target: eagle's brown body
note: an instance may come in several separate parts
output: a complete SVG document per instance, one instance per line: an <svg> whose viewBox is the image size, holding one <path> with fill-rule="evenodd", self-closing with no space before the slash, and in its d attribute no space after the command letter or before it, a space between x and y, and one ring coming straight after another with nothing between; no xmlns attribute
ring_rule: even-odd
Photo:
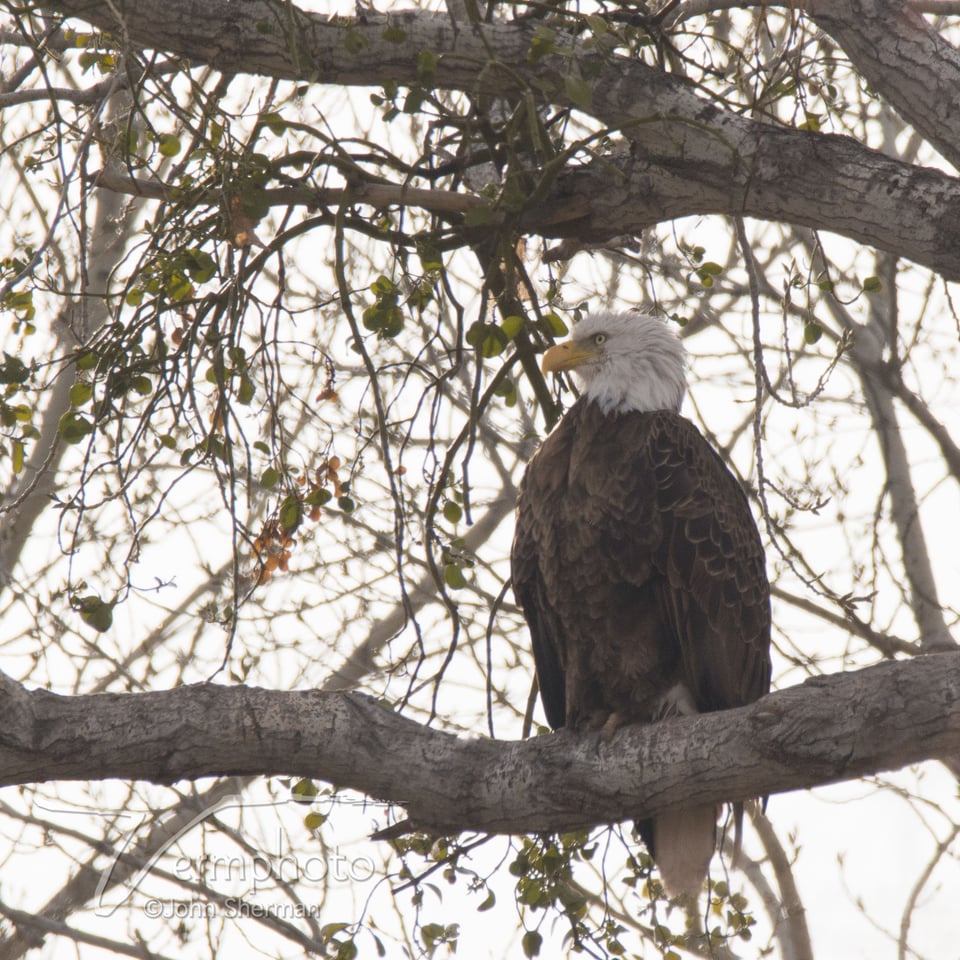
<svg viewBox="0 0 960 960"><path fill-rule="evenodd" d="M691 422L671 411L604 413L598 405L582 398L567 414L531 460L521 487L512 557L513 589L529 624L543 706L551 727L611 731L623 723L656 721L674 713L706 712L748 704L769 691L770 604L762 544L743 489ZM657 860L664 845L684 843L687 830L709 831L707 860L712 852L715 811L700 808L670 826L665 817L662 840L650 822L637 824Z"/></svg>

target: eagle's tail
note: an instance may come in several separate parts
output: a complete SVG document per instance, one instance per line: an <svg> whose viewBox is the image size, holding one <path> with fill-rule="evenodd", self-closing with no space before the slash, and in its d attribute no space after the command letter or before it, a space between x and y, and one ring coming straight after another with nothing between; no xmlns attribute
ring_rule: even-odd
<svg viewBox="0 0 960 960"><path fill-rule="evenodd" d="M717 812L715 805L710 805L668 811L657 816L651 823L648 847L658 866L665 889L669 895L674 896L684 893L696 898L700 892L707 876L709 864L716 847Z"/></svg>

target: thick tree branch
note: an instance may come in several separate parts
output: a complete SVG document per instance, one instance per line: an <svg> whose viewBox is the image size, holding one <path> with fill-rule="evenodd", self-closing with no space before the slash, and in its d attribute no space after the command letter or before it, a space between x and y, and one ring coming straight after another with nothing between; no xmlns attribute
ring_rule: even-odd
<svg viewBox="0 0 960 960"><path fill-rule="evenodd" d="M196 30L197 6L187 0L169 0L162 9L146 3L126 4L121 23L111 5L91 4L86 0L48 0L46 8L85 19L140 46L160 48L230 72L260 73L280 78L368 86L389 80L406 86L422 83L420 54L427 50L436 58L436 71L430 82L438 88L496 95L520 94L532 86L555 102L568 104L566 80L590 77L591 103L576 105L630 140L632 157L616 163L623 180L612 188L609 157L595 171L575 171L536 209L530 210L524 226L551 236L577 236L597 243L675 217L697 213L720 213L796 223L835 232L915 260L953 279L960 279L960 184L941 173L892 160L848 138L782 128L740 116L698 95L681 79L634 60L589 52L560 34L555 44L568 47L564 54L528 59L533 28L514 23L456 25L447 15L410 11L336 21L265 0L211 0L203 6L204 30Z"/></svg>
<svg viewBox="0 0 960 960"><path fill-rule="evenodd" d="M953 97L944 93L960 88L960 52L922 17L921 6L900 0L808 0L805 8L808 15L838 43L873 89L883 98L954 166L960 167L960 117L953 104Z"/></svg>
<svg viewBox="0 0 960 960"><path fill-rule="evenodd" d="M522 742L467 739L421 726L363 695L200 685L160 692L63 697L42 691L29 692L5 677L0 692L0 785L10 785L58 779L142 779L163 783L214 775L292 774L315 778L405 806L414 826L434 831L523 832L572 828L654 814L670 806L737 800L855 778L931 758L952 758L960 754L960 652L880 664L855 673L825 676L773 694L747 708L622 730L609 744L563 732Z"/></svg>

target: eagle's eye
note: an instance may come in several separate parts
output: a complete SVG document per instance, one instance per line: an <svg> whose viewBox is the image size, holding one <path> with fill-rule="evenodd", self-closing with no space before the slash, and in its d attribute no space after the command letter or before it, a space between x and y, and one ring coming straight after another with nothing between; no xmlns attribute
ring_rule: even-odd
<svg viewBox="0 0 960 960"><path fill-rule="evenodd" d="M605 343L607 339L607 335L604 333L598 333L593 337L593 341L596 346L601 346Z"/></svg>

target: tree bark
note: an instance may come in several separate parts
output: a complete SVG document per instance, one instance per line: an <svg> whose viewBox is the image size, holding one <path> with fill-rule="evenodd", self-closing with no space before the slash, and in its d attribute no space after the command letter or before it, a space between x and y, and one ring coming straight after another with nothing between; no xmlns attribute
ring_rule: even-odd
<svg viewBox="0 0 960 960"><path fill-rule="evenodd" d="M422 726L364 695L309 691L285 692L205 684L158 692L64 697L43 691L28 691L6 677L0 687L0 786L55 780L140 779L163 783L216 775L292 775L318 779L405 807L412 826L440 834L468 830L505 833L571 829L655 814L670 807L733 801L852 779L928 759L948 759L960 756L960 652L879 664L853 673L828 675L767 696L750 707L621 730L609 744L565 731L524 741L469 739Z"/></svg>
<svg viewBox="0 0 960 960"><path fill-rule="evenodd" d="M943 173L893 160L848 138L780 127L741 116L696 94L684 80L634 60L588 52L575 40L559 33L554 41L564 54L528 59L534 28L516 23L459 24L446 15L409 11L339 20L262 0L167 1L162 8L143 2L127 3L119 20L114 5L90 5L88 0L47 0L44 8L81 18L138 46L165 50L227 71L263 74L282 79L374 87L389 81L408 86L422 83L420 54L428 50L437 63L431 87L501 96L522 93L531 86L552 102L570 105L566 81L589 76L590 102L575 105L626 137L631 151L597 161L594 168L568 171L558 188L533 203L522 226L552 237L572 236L598 243L681 215L712 213L748 216L829 230L907 257L952 279L960 279L960 184ZM857 30L856 5L841 5ZM622 182L613 185L611 164L620 170ZM841 17L834 13L828 26L839 31Z"/></svg>
<svg viewBox="0 0 960 960"><path fill-rule="evenodd" d="M953 94L960 86L960 52L926 21L916 4L899 0L808 0L804 9L818 26L838 43L872 88L884 99L955 167L960 166L960 121Z"/></svg>

